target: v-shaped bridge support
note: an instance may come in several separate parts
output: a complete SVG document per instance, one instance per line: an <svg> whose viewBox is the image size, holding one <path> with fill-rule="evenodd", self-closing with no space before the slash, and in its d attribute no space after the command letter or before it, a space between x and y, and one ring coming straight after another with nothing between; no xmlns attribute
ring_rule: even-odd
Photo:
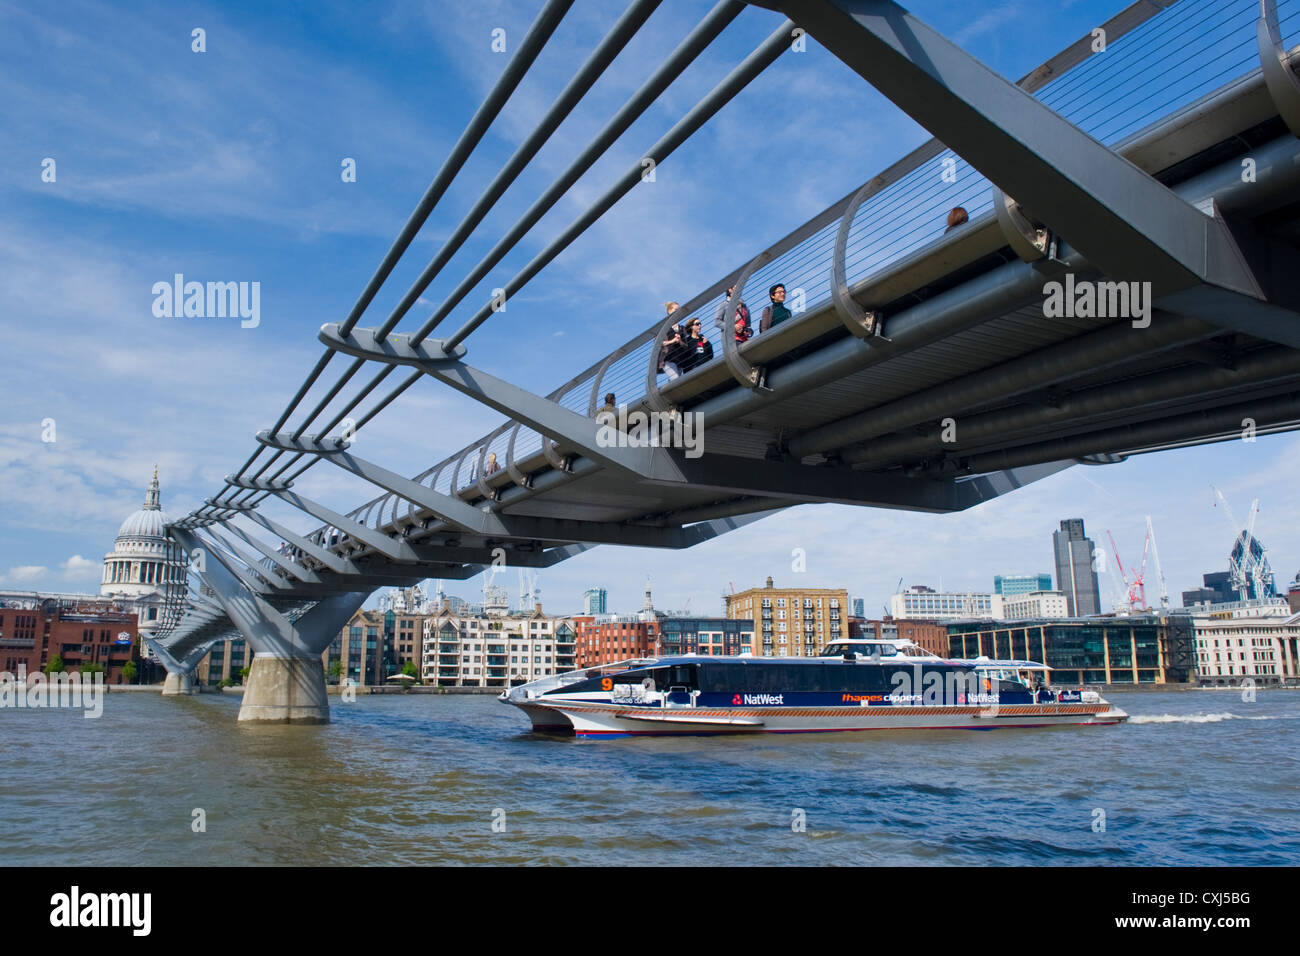
<svg viewBox="0 0 1300 956"><path fill-rule="evenodd" d="M321 656L327 645L367 598L369 591L344 592L322 600L294 621L245 584L224 549L210 545L195 533L172 526L169 533L191 556L191 564L253 649L255 654L238 720L284 723L329 723L329 714Z"/></svg>

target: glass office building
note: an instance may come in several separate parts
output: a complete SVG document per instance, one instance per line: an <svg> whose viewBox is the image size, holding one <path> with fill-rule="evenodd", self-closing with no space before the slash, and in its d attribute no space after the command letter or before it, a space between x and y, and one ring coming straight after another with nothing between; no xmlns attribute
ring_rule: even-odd
<svg viewBox="0 0 1300 956"><path fill-rule="evenodd" d="M1153 615L1127 617L1029 621L966 621L947 624L951 657L968 659L978 657L1038 661L1053 669L1052 681L1059 685L1094 684L1184 683L1194 678L1192 621L1190 617Z"/></svg>
<svg viewBox="0 0 1300 956"><path fill-rule="evenodd" d="M995 575L994 580L994 592L1005 597L1031 593L1039 591L1053 591L1051 574L1043 573L1033 574Z"/></svg>

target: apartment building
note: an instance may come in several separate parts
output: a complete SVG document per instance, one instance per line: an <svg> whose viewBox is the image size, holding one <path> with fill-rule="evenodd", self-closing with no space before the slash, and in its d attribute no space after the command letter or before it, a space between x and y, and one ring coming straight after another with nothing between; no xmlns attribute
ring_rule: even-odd
<svg viewBox="0 0 1300 956"><path fill-rule="evenodd" d="M753 635L750 652L759 656L790 657L816 656L828 642L849 637L849 603L846 589L799 587L777 588L769 575L764 586L725 596L726 618L752 622Z"/></svg>

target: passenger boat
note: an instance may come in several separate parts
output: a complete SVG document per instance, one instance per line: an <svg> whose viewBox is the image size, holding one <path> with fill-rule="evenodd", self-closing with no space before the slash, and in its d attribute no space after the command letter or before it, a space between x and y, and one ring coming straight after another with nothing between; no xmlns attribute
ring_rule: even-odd
<svg viewBox="0 0 1300 956"><path fill-rule="evenodd" d="M498 698L526 712L536 732L583 735L693 735L729 733L862 731L886 729L984 729L1082 724L1118 724L1129 716L1094 692L1048 688L1048 668L1034 662L942 659L907 641L851 641L835 641L817 658L730 657L690 655L635 659L544 678L506 691Z"/></svg>

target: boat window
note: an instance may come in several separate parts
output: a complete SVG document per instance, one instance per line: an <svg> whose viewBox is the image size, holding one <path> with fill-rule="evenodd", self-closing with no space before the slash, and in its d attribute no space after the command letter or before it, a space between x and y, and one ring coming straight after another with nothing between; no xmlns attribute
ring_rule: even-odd
<svg viewBox="0 0 1300 956"><path fill-rule="evenodd" d="M682 686L692 689L696 687L696 679L697 665L684 664L686 665L674 665L664 669L668 671L668 686Z"/></svg>

